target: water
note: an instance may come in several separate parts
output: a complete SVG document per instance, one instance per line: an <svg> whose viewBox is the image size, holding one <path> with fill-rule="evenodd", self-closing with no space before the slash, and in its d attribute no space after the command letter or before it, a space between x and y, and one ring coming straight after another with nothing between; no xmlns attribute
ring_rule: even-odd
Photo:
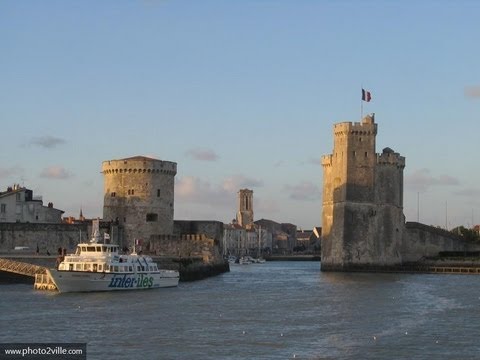
<svg viewBox="0 0 480 360"><path fill-rule="evenodd" d="M270 262L260 265L233 265L230 273L193 283L181 283L178 288L133 292L74 294L62 294L34 291L30 285L2 285L0 300L0 342L87 342L88 359L294 359L409 359L480 359L480 277L472 275L370 274L320 273L318 262Z"/></svg>

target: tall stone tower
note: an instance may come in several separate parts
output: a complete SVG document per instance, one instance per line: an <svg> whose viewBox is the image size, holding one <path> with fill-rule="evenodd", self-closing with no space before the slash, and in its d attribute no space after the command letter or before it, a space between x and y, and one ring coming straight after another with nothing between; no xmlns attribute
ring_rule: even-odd
<svg viewBox="0 0 480 360"><path fill-rule="evenodd" d="M107 221L117 221L124 229L124 240L126 244L132 244L135 239L141 239L148 240L151 235L160 235L164 234L171 235L173 231L174 203L174 180L177 170L176 162L163 161L141 156L122 159L105 161L102 164L102 172L104 176L104 196L103 219Z"/></svg>
<svg viewBox="0 0 480 360"><path fill-rule="evenodd" d="M382 154L376 154L375 145L378 125L374 122L374 115L364 117L360 123L345 122L334 125L334 146L333 153L322 157L322 163L324 174L322 218L322 253L321 266L322 270L345 270L370 266L391 266L401 263L402 239L405 221L403 213L403 171L406 159L387 147Z"/></svg>
<svg viewBox="0 0 480 360"><path fill-rule="evenodd" d="M239 225L243 227L249 225L253 224L254 215L253 212L253 191L248 189L242 189L238 191L238 204L237 221Z"/></svg>

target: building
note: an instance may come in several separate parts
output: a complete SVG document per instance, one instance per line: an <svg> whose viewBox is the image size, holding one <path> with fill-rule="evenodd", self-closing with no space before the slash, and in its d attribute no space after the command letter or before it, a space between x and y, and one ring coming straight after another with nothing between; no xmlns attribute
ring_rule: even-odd
<svg viewBox="0 0 480 360"><path fill-rule="evenodd" d="M254 223L253 202L253 191L248 189L242 189L238 191L238 209L236 215L236 219L230 224L224 224L224 230L223 243L224 255L231 255L238 256L249 255L259 257L266 253L271 251L272 241L272 235L268 230Z"/></svg>
<svg viewBox="0 0 480 360"><path fill-rule="evenodd" d="M405 219L403 212L403 172L406 159L389 148L385 148L381 154L376 153L376 144L377 126L373 114L367 116L359 123L344 122L334 125L334 148L332 154L321 157L324 174L322 218L322 270L337 270L372 264L379 266L392 266L402 263L402 247Z"/></svg>
<svg viewBox="0 0 480 360"><path fill-rule="evenodd" d="M238 210L236 219L238 224L243 227L253 224L254 215L253 210L253 191L248 189L242 189L238 191Z"/></svg>
<svg viewBox="0 0 480 360"><path fill-rule="evenodd" d="M104 176L104 196L103 221L112 221L123 229L124 235L123 244L132 244L135 239L149 240L151 235L172 235L174 220L174 180L177 170L177 163L159 160L141 156L122 159L105 161L102 164L102 172Z"/></svg>
<svg viewBox="0 0 480 360"><path fill-rule="evenodd" d="M255 221L255 226L259 227L264 230L268 234L270 234L270 240L268 246L271 253L276 254L290 254L295 246L297 241L296 236L297 229L296 225L291 224L287 223L278 223L274 221L266 219L262 219Z"/></svg>
<svg viewBox="0 0 480 360"><path fill-rule="evenodd" d="M34 197L32 190L20 186L16 184L12 187L8 187L6 192L0 192L0 222L9 223L61 223L64 211L54 208L52 201L45 206L44 207L42 197Z"/></svg>

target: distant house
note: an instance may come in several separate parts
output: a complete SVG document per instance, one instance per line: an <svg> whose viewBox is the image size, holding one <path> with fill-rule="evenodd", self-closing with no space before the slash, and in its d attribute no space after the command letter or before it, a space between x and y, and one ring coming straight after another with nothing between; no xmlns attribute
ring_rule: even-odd
<svg viewBox="0 0 480 360"><path fill-rule="evenodd" d="M291 224L287 223L278 223L274 221L266 219L261 219L256 221L255 220L255 225L260 227L266 230L272 234L272 252L275 254L284 254L291 253L296 242L296 233L297 229L296 225Z"/></svg>
<svg viewBox="0 0 480 360"><path fill-rule="evenodd" d="M321 227L316 227L311 230L298 230L296 234L297 244L294 250L301 251L310 251L319 252L321 247L320 243L321 231Z"/></svg>
<svg viewBox="0 0 480 360"><path fill-rule="evenodd" d="M43 205L43 201L41 197L33 198L33 191L15 184L13 187L8 187L6 192L0 192L0 222L7 223L12 223L16 222L25 223L61 223L64 211L54 208L51 202L46 206Z"/></svg>

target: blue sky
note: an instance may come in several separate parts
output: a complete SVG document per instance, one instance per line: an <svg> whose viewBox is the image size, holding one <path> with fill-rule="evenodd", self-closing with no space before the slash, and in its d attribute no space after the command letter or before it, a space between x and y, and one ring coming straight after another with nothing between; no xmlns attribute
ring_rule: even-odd
<svg viewBox="0 0 480 360"><path fill-rule="evenodd" d="M407 220L448 227L480 223L480 171L478 164L480 127L480 25L480 3L473 1L306 1L299 0L187 1L15 1L3 0L0 4L0 189L19 182L70 215L78 216L80 207L87 217L102 216L103 194L102 161L140 155L177 162L175 219L212 219L228 222L235 216L237 191L246 187L254 190L255 219L266 218L281 222L290 222L306 229L321 225L322 170L318 159L333 149L332 127L335 122L360 121L360 91L362 86L372 92L372 102L364 104L364 113L375 112L378 125L377 152L388 146L406 157L404 207Z"/></svg>

